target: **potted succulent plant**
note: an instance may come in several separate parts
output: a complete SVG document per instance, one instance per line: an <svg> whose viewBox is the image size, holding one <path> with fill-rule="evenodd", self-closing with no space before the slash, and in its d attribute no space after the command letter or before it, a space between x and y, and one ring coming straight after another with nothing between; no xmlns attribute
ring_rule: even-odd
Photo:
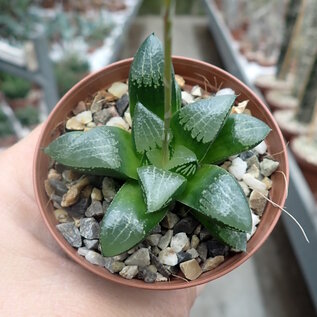
<svg viewBox="0 0 317 317"><path fill-rule="evenodd" d="M280 214L279 207L267 204L268 197L282 207L286 197L288 170L284 145L281 134L269 111L246 86L224 71L205 63L184 58L171 58L171 24L170 9L165 14L165 50L154 33L144 41L134 58L115 63L85 78L65 95L50 116L39 140L34 165L34 182L37 201L49 229L63 249L76 261L88 269L105 278L126 285L150 289L174 289L194 286L214 279L237 267L257 250L271 232ZM220 90L218 84L228 88ZM278 167L282 173L274 173Z"/></svg>

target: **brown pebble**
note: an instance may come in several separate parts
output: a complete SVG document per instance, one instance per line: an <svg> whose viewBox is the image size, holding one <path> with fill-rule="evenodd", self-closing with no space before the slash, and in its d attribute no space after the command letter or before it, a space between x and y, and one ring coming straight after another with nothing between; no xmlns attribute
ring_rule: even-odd
<svg viewBox="0 0 317 317"><path fill-rule="evenodd" d="M193 259L188 261L180 263L180 268L186 278L190 280L194 280L198 278L202 273L202 270L199 264L198 263L195 259Z"/></svg>
<svg viewBox="0 0 317 317"><path fill-rule="evenodd" d="M82 112L86 110L86 105L84 101L79 101L77 105L73 110L74 111L72 111L74 115L78 115L77 114Z"/></svg>
<svg viewBox="0 0 317 317"><path fill-rule="evenodd" d="M83 177L73 185L70 187L66 194L64 194L62 199L61 206L64 207L68 207L74 204L78 201L80 194L83 188L89 184L89 180L87 177Z"/></svg>
<svg viewBox="0 0 317 317"><path fill-rule="evenodd" d="M58 173L55 169L51 168L48 173L48 177L49 181L51 179L61 180L62 177L61 174Z"/></svg>

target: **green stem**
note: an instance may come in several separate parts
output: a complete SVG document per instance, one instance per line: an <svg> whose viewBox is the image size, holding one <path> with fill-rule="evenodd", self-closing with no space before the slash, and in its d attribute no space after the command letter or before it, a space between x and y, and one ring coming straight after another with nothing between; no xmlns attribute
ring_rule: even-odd
<svg viewBox="0 0 317 317"><path fill-rule="evenodd" d="M172 27L172 19L174 8L175 0L165 0L164 25L164 134L163 138L162 151L163 155L162 160L163 166L165 166L169 159L169 152L170 130L170 121L172 116L171 105L172 83L171 85L172 67L172 60L171 56L172 46L172 33L171 35Z"/></svg>

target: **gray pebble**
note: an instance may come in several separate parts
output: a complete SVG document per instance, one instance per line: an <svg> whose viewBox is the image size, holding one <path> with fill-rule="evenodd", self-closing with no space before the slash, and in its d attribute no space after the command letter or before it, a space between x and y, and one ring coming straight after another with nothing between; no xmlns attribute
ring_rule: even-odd
<svg viewBox="0 0 317 317"><path fill-rule="evenodd" d="M94 251L90 250L89 250L85 256L86 260L91 263L95 265L102 266L106 265L105 264L105 261L101 254L98 253Z"/></svg>
<svg viewBox="0 0 317 317"><path fill-rule="evenodd" d="M147 267L140 269L138 274L138 278L144 280L144 282L148 283L152 283L156 281L157 275L157 274L158 273L154 272Z"/></svg>
<svg viewBox="0 0 317 317"><path fill-rule="evenodd" d="M255 155L251 156L247 161L246 160L248 168L252 166L254 164L259 167L259 161L257 156Z"/></svg>
<svg viewBox="0 0 317 317"><path fill-rule="evenodd" d="M149 244L151 246L157 246L162 236L161 234L153 234L149 235L146 239L146 240Z"/></svg>
<svg viewBox="0 0 317 317"><path fill-rule="evenodd" d="M112 257L114 261L123 261L130 255L126 252L122 253L118 255Z"/></svg>
<svg viewBox="0 0 317 317"><path fill-rule="evenodd" d="M275 172L279 166L279 162L266 158L265 157L261 163L260 162L260 167L261 173L263 176L267 176L267 177L271 176L271 174Z"/></svg>
<svg viewBox="0 0 317 317"><path fill-rule="evenodd" d="M207 259L208 250L207 247L206 242L203 242L199 244L197 248L197 252L198 252L200 258L204 261Z"/></svg>
<svg viewBox="0 0 317 317"><path fill-rule="evenodd" d="M84 215L89 203L89 199L87 198L82 197L73 205L67 208L68 214L73 217L78 218L82 217Z"/></svg>
<svg viewBox="0 0 317 317"><path fill-rule="evenodd" d="M171 212L168 212L164 219L162 220L161 225L166 228L168 229L172 229L177 223L179 221L179 217L175 214Z"/></svg>
<svg viewBox="0 0 317 317"><path fill-rule="evenodd" d="M181 219L174 227L174 234L176 234L180 232L183 232L187 234L192 234L196 227L198 223L198 221L192 217L188 217Z"/></svg>
<svg viewBox="0 0 317 317"><path fill-rule="evenodd" d="M86 254L87 254L89 250L85 247L80 247L79 249L78 247L77 253L82 256L86 256Z"/></svg>
<svg viewBox="0 0 317 317"><path fill-rule="evenodd" d="M221 255L223 256L227 255L229 250L228 246L227 246L220 242L214 239L206 242L207 246L208 253L208 257L213 257Z"/></svg>
<svg viewBox="0 0 317 317"><path fill-rule="evenodd" d="M244 161L246 161L254 155L254 152L250 150L240 153L239 157Z"/></svg>
<svg viewBox="0 0 317 317"><path fill-rule="evenodd" d="M113 179L105 176L102 182L102 191L104 198L106 202L111 202L116 194L117 190L116 189L116 185Z"/></svg>
<svg viewBox="0 0 317 317"><path fill-rule="evenodd" d="M108 270L112 273L117 273L121 271L125 266L126 265L122 262L118 261L113 261L110 265L110 269Z"/></svg>
<svg viewBox="0 0 317 317"><path fill-rule="evenodd" d="M199 236L201 241L205 241L211 238L211 234L210 233L206 228L202 228L202 230L200 232Z"/></svg>
<svg viewBox="0 0 317 317"><path fill-rule="evenodd" d="M158 224L152 229L151 234L160 233L161 233L161 228L160 224Z"/></svg>
<svg viewBox="0 0 317 317"><path fill-rule="evenodd" d="M81 219L80 220L80 233L84 238L89 239L95 239L99 238L100 231L100 227L98 222L93 218L83 218Z"/></svg>
<svg viewBox="0 0 317 317"><path fill-rule="evenodd" d="M146 248L142 248L138 250L125 260L125 264L128 265L146 266L150 265L150 259L149 250Z"/></svg>
<svg viewBox="0 0 317 317"><path fill-rule="evenodd" d="M182 252L178 252L177 255L178 260L178 264L189 260L193 258L192 257L191 254L187 252L181 251Z"/></svg>
<svg viewBox="0 0 317 317"><path fill-rule="evenodd" d="M78 248L81 247L82 243L82 242L79 230L78 229L75 225L74 222L69 222L71 223L63 223L56 225L56 227L61 233L69 244L73 246Z"/></svg>
<svg viewBox="0 0 317 317"><path fill-rule="evenodd" d="M60 196L64 195L68 190L68 189L65 184L61 181L57 179L51 178L50 180L49 178L49 183L54 190L55 194L59 195Z"/></svg>
<svg viewBox="0 0 317 317"><path fill-rule="evenodd" d="M99 240L95 239L95 240L84 239L84 242L83 240L85 247L86 245L86 248L90 250L94 249L97 250L98 248L98 246Z"/></svg>
<svg viewBox="0 0 317 317"><path fill-rule="evenodd" d="M120 276L124 277L122 278L131 279L133 278L137 275L138 271L138 267L135 265L131 265L133 266L126 266L119 272Z"/></svg>
<svg viewBox="0 0 317 317"><path fill-rule="evenodd" d="M186 251L186 252L191 255L191 258L197 258L199 255L198 251L196 249L192 248Z"/></svg>
<svg viewBox="0 0 317 317"><path fill-rule="evenodd" d="M173 230L169 230L164 234L166 235L162 236L158 244L158 247L163 250L164 249L166 249L169 245L171 241L173 234Z"/></svg>
<svg viewBox="0 0 317 317"><path fill-rule="evenodd" d="M121 97L121 98L116 101L116 107L117 111L121 117L122 117L124 113L128 107L129 103L129 99L127 94L126 94Z"/></svg>
<svg viewBox="0 0 317 317"><path fill-rule="evenodd" d="M164 267L165 266L161 264L159 260L154 254L150 253L150 255L151 263L157 268L158 272L164 276L165 277L167 278L172 274Z"/></svg>
<svg viewBox="0 0 317 317"><path fill-rule="evenodd" d="M86 216L89 217L96 217L101 216L105 213L104 212L101 202L97 200L93 200L91 204L87 209L85 213Z"/></svg>
<svg viewBox="0 0 317 317"><path fill-rule="evenodd" d="M100 124L105 125L108 120L112 117L114 112L112 108L107 108L98 111L94 113L94 121L96 124Z"/></svg>
<svg viewBox="0 0 317 317"><path fill-rule="evenodd" d="M197 235L194 234L191 238L191 248L192 248L196 249L200 242L200 241Z"/></svg>

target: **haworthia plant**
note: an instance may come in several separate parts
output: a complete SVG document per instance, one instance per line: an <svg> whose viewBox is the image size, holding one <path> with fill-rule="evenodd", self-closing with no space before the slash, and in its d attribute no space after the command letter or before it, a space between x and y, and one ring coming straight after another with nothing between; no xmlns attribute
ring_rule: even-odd
<svg viewBox="0 0 317 317"><path fill-rule="evenodd" d="M133 115L132 130L131 134L116 127L103 126L94 128L88 132L67 132L48 145L45 152L56 161L85 173L116 177L126 180L108 208L102 221L100 239L103 256L112 256L126 251L142 241L163 218L166 214L170 203L177 201L190 207L193 214L210 232L213 236L236 250L246 251L246 233L251 232L251 214L247 200L239 184L227 171L213 164L226 160L229 156L240 153L255 146L265 139L270 130L266 124L255 118L241 114L230 115L231 109L235 101L235 95L215 96L197 101L182 108L178 108L181 102L179 93L172 94L171 141L168 146L168 161L162 159L164 123L163 118L164 104L162 68L164 63L161 43L153 33L144 42L136 54L130 70L129 87L130 108ZM172 81L175 92L180 90L172 75Z"/></svg>

